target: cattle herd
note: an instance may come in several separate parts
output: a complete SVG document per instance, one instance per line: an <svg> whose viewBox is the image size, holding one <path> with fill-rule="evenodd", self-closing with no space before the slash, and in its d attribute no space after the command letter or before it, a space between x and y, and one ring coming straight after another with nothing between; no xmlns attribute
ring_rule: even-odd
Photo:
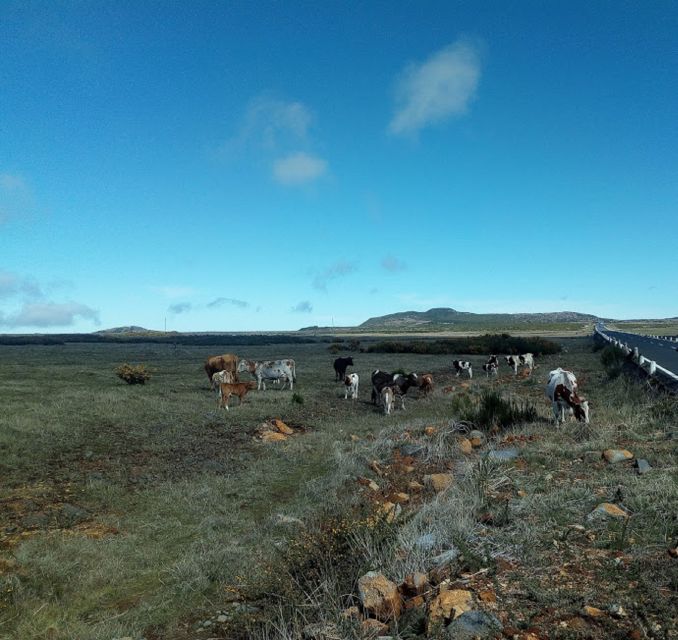
<svg viewBox="0 0 678 640"><path fill-rule="evenodd" d="M266 381L293 388L296 381L296 365L293 359L258 361L241 358L233 354L208 357L204 367L213 388L217 392L218 406L228 410L231 396L238 396L241 403L250 389L266 390ZM431 393L434 387L432 374L400 373L390 373L377 369L371 373L371 401L388 415L396 408L396 401L404 409L404 398L410 388L415 387L424 395ZM572 372L559 368L550 372L545 392L551 403L556 424L563 423L568 415L572 415L581 422L589 423L590 403L579 396L576 377ZM357 400L360 380L358 373L347 373L348 367L354 366L353 357L341 357L334 360L335 381L342 381L345 388L345 399ZM508 355L503 358L516 376L520 367L526 367L529 376L534 368L534 356L530 353L519 355ZM470 380L473 376L473 365L470 361L453 360L452 368L458 378L464 372ZM492 354L482 367L487 377L498 376L499 357ZM254 381L240 382L237 374L247 372L253 377Z"/></svg>

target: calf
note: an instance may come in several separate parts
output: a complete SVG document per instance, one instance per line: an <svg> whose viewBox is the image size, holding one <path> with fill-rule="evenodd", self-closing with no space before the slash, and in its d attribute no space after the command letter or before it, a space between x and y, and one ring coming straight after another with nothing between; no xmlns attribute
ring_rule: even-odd
<svg viewBox="0 0 678 640"><path fill-rule="evenodd" d="M456 372L456 375L458 378L463 371L467 371L470 379L472 378L472 364L467 361L454 360L452 364Z"/></svg>
<svg viewBox="0 0 678 640"><path fill-rule="evenodd" d="M394 403L395 393L392 387L388 386L384 386L380 393L381 401L384 407L384 412L386 415L390 415L394 407Z"/></svg>
<svg viewBox="0 0 678 640"><path fill-rule="evenodd" d="M425 396L433 392L434 387L433 382L433 378L432 374L424 374L420 376L420 383L419 387L421 392Z"/></svg>
<svg viewBox="0 0 678 640"><path fill-rule="evenodd" d="M514 371L514 375L517 375L518 366L527 366L531 374L534 367L534 357L532 353L527 353L522 355L516 355L504 356L507 363Z"/></svg>
<svg viewBox="0 0 678 640"><path fill-rule="evenodd" d="M218 407L229 410L229 400L232 394L238 396L242 405L242 403L245 395L256 387L256 383L253 381L242 383L219 383Z"/></svg>
<svg viewBox="0 0 678 640"><path fill-rule="evenodd" d="M348 366L352 366L354 365L352 357L340 357L335 360L333 364L335 372L335 382L340 380L344 380L346 376L346 371Z"/></svg>
<svg viewBox="0 0 678 640"><path fill-rule="evenodd" d="M482 369L486 372L486 375L489 379L490 376L498 376L498 364L493 362L489 362L482 365Z"/></svg>
<svg viewBox="0 0 678 640"><path fill-rule="evenodd" d="M589 425L590 413L590 407L589 402L578 395L578 390L576 378L572 372L559 368L550 372L545 391L545 395L551 400L554 417L557 425L565 422L566 415L573 415L579 421Z"/></svg>
<svg viewBox="0 0 678 640"><path fill-rule="evenodd" d="M354 401L358 398L359 378L358 374L352 373L346 376L344 380L345 388L345 399L348 399L349 393Z"/></svg>
<svg viewBox="0 0 678 640"><path fill-rule="evenodd" d="M212 375L212 389L217 391L219 383L232 383L237 382L232 372L226 370L222 370L217 372Z"/></svg>

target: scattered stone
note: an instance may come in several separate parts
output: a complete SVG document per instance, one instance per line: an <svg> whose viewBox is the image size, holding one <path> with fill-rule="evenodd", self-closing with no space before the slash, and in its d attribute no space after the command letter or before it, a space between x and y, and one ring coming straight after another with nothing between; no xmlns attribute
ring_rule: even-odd
<svg viewBox="0 0 678 640"><path fill-rule="evenodd" d="M290 435L294 434L294 430L285 423L278 419L273 420L273 424L277 430L279 432L286 435Z"/></svg>
<svg viewBox="0 0 678 640"><path fill-rule="evenodd" d="M643 459L636 459L635 464L635 468L638 475L642 475L650 471L652 467L647 460Z"/></svg>
<svg viewBox="0 0 678 640"><path fill-rule="evenodd" d="M381 489L380 488L378 484L374 481L372 480L370 480L368 484L369 487L372 491L377 492Z"/></svg>
<svg viewBox="0 0 678 640"><path fill-rule="evenodd" d="M388 625L376 619L371 618L363 621L361 625L362 631L366 638L375 638L382 635L388 631Z"/></svg>
<svg viewBox="0 0 678 640"><path fill-rule="evenodd" d="M406 443L408 444L401 445L399 449L401 456L406 457L408 456L413 457L418 457L424 452L425 448L423 445L412 443Z"/></svg>
<svg viewBox="0 0 678 640"><path fill-rule="evenodd" d="M424 489L424 485L418 482L413 480L408 483L408 487L411 491L415 492L419 492Z"/></svg>
<svg viewBox="0 0 678 640"><path fill-rule="evenodd" d="M518 458L519 454L519 450L515 448L511 448L507 449L497 450L492 450L487 453L488 459L493 460L499 462L508 462Z"/></svg>
<svg viewBox="0 0 678 640"><path fill-rule="evenodd" d="M618 506L611 503L601 503L586 517L589 519L602 516L604 517L623 518L628 517L628 514Z"/></svg>
<svg viewBox="0 0 678 640"><path fill-rule="evenodd" d="M442 492L446 489L453 483L454 479L453 475L449 473L437 473L424 476L425 483L430 484L436 493Z"/></svg>
<svg viewBox="0 0 678 640"><path fill-rule="evenodd" d="M486 612L477 610L472 610L464 612L447 626L445 635L450 639L459 640L473 640L494 637L502 628L501 622L494 616Z"/></svg>
<svg viewBox="0 0 678 640"><path fill-rule="evenodd" d="M402 472L405 473L412 473L415 471L415 467L411 465L405 465L401 467Z"/></svg>
<svg viewBox="0 0 678 640"><path fill-rule="evenodd" d="M484 433L478 430L473 430L467 435L473 447L476 448L481 447L484 443L486 439Z"/></svg>
<svg viewBox="0 0 678 640"><path fill-rule="evenodd" d="M287 440L288 436L277 431L268 430L261 433L261 440L264 442L278 442L282 441Z"/></svg>
<svg viewBox="0 0 678 640"><path fill-rule="evenodd" d="M377 509L377 513L381 515L385 518L386 522L390 524L394 522L400 515L402 511L402 507L398 504L397 504L388 501L381 504Z"/></svg>
<svg viewBox="0 0 678 640"><path fill-rule="evenodd" d="M467 438L460 438L457 443L459 449L463 454L467 455L471 454L473 450L473 446L471 441Z"/></svg>
<svg viewBox="0 0 678 640"><path fill-rule="evenodd" d="M628 460L633 458L634 456L630 451L623 449L608 449L603 452L602 456L607 462L611 464Z"/></svg>
<svg viewBox="0 0 678 640"><path fill-rule="evenodd" d="M429 588L429 583L427 574L420 572L415 572L406 576L404 580L403 587L407 593L415 595L420 595Z"/></svg>
<svg viewBox="0 0 678 640"><path fill-rule="evenodd" d="M424 431L427 436L432 436L437 432L437 428L432 426L427 426Z"/></svg>
<svg viewBox="0 0 678 640"><path fill-rule="evenodd" d="M398 591L397 585L391 581L382 574L374 571L370 571L358 580L358 587L360 600L364 609L365 610L379 620L386 621L393 619L397 619L400 614L402 605L401 597Z"/></svg>
<svg viewBox="0 0 678 640"><path fill-rule="evenodd" d="M605 615L604 611L598 608L590 606L583 606L583 614L591 618L597 618L601 617Z"/></svg>
<svg viewBox="0 0 678 640"><path fill-rule="evenodd" d="M429 624L434 624L448 620L453 620L471 609L472 601L472 596L471 591L455 589L441 592L431 603L429 610Z"/></svg>
<svg viewBox="0 0 678 640"><path fill-rule="evenodd" d="M409 494L403 492L399 492L395 494L391 497L392 501L399 504L409 502L410 498Z"/></svg>

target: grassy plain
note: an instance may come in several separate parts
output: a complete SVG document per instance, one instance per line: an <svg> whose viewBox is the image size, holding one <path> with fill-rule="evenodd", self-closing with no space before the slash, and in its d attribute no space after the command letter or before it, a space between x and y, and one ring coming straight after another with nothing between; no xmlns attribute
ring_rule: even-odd
<svg viewBox="0 0 678 640"><path fill-rule="evenodd" d="M631 628L661 627L654 637L670 637L669 613L675 604L676 562L665 553L676 536L675 406L668 400L654 397L620 379L608 381L588 340L565 340L566 353L542 359L532 378L514 380L505 367L499 382L479 376L466 388L450 373L451 356L353 353L362 383L358 402L346 401L333 373L326 344L209 348L209 353L235 352L247 358L295 357L301 405L287 391L254 392L228 413L218 410L202 367L206 348L165 345L82 345L1 347L0 382L3 390L0 428L0 638L101 640L115 638L297 637L302 622L339 619L360 571L379 565L400 580L419 560L403 560L394 545L376 545L365 530L352 538L351 564L319 573L326 586L309 596L308 585L282 585L292 543L300 536L289 516L319 526L330 514L349 513L361 497L352 494L356 474L369 475L368 460L377 459L386 466L404 433L422 440L425 425L437 425L442 434L461 409L460 395L474 401L489 386L534 404L541 418L500 434L521 446L521 465L493 471L478 485L480 459L464 463L456 489L419 505L428 519L444 524L455 544L466 544L469 556L485 564L507 627L554 626L548 637L625 637ZM594 407L592 428L553 429L547 422L551 411L543 395L544 374L558 365L573 369ZM405 410L387 418L369 404L369 372L375 368L433 371L437 389L431 398L408 397ZM580 631L560 624L587 603L610 604L617 600L624 605L625 618L607 618ZM634 513L629 527L588 523L586 516L599 501L615 501L620 491L622 503ZM652 474L637 477L627 464L611 467L599 461L600 450L623 445L653 464ZM283 443L265 444L254 439L256 427L275 416L303 432ZM154 375L146 385L128 386L114 375L115 366L125 362L146 364ZM485 529L477 523L478 509L497 508L485 491L501 495L496 504L508 503L506 526ZM234 621L198 630L198 624L224 610L235 597L251 602ZM429 447L431 464L445 464L460 457L452 439L440 438ZM421 533L425 517L412 512L387 538L393 542L411 526ZM582 523L594 538L568 533L572 524ZM511 568L498 569L497 558L505 558ZM269 620L267 631L258 631L257 622Z"/></svg>

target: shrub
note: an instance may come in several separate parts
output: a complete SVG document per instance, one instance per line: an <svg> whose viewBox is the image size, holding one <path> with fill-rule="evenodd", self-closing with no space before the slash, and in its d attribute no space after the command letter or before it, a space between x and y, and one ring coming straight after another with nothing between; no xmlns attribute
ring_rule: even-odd
<svg viewBox="0 0 678 640"><path fill-rule="evenodd" d="M514 425L538 420L538 413L534 405L527 401L519 401L512 398L506 399L494 391L484 391L481 397L474 403L468 403L461 407L460 418L465 421L472 423L481 430L489 430L495 427L506 429Z"/></svg>
<svg viewBox="0 0 678 640"><path fill-rule="evenodd" d="M601 350L600 357L601 362L609 378L617 378L621 373L626 357L622 351L612 345L608 345Z"/></svg>
<svg viewBox="0 0 678 640"><path fill-rule="evenodd" d="M297 404L302 405L304 404L304 400L302 395L296 392L294 392L291 398L291 402Z"/></svg>
<svg viewBox="0 0 678 640"><path fill-rule="evenodd" d="M127 363L117 366L116 375L128 384L144 384L151 376L151 375L146 368L145 365L131 365Z"/></svg>

